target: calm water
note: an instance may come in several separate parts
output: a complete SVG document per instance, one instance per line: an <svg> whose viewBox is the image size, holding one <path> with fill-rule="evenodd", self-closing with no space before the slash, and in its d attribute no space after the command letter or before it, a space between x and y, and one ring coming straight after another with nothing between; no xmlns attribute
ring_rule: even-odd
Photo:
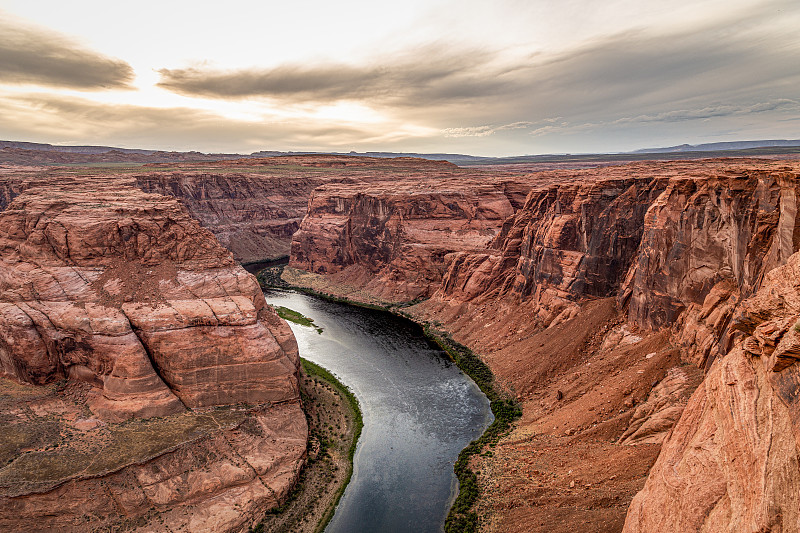
<svg viewBox="0 0 800 533"><path fill-rule="evenodd" d="M266 294L268 303L286 306L313 319L325 331L319 335L314 329L290 323L299 345L300 355L330 370L356 394L364 413L364 427L355 456L353 476L325 533L413 532L420 533L441 531L444 519L458 487L452 468L460 450L482 433L492 420L488 401L473 382L428 343L417 326L387 314L334 303L291 292L270 292Z"/></svg>

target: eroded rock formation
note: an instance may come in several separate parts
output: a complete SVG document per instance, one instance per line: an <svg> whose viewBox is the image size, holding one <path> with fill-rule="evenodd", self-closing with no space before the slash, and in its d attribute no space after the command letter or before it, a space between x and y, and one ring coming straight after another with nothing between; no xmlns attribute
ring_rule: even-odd
<svg viewBox="0 0 800 533"><path fill-rule="evenodd" d="M276 504L291 487L305 456L306 424L299 402L297 346L288 327L266 304L258 284L174 198L141 192L132 180L112 178L41 181L15 198L0 215L0 376L41 387L60 382L81 398L67 402L59 388L51 401L60 406L54 416L68 414L60 424L67 432L63 442L44 440L55 451L11 449L0 474L0 523L13 530L81 529L130 519L146 528L201 530L233 528L252 518L254 512ZM98 427L106 428L98 439L112 442L130 430L131 452L107 450L114 457L98 461L70 437ZM144 439L141 450L136 450L138 419L166 416L164 424L188 424L184 438ZM260 407L248 415L199 415L197 409L235 405ZM22 428L35 423L22 409L2 414L28 439ZM75 462L75 468L35 468L35 460ZM104 492L89 505L87 499L94 489L123 484ZM162 426L155 422L143 433L160 435ZM211 416L216 422L203 427L197 416ZM54 498L60 502L57 512L49 508ZM130 492L122 489L127 479L133 484Z"/></svg>
<svg viewBox="0 0 800 533"><path fill-rule="evenodd" d="M212 171L207 173L177 172L155 172L136 176L137 185L144 191L177 197L186 206L192 216L213 232L221 244L233 252L235 258L243 263L274 259L289 254L291 239L305 214L309 196L314 188L335 177L320 177L313 175L279 175L244 173L221 173Z"/></svg>
<svg viewBox="0 0 800 533"><path fill-rule="evenodd" d="M405 197L401 210L393 202L404 193L400 184L356 192L343 184L316 190L312 206L297 235L291 265L317 273L316 278L291 275L320 290L366 301L410 302L420 296L428 298L403 310L418 319L441 324L459 340L481 353L502 383L513 388L526 413L516 431L494 451L502 459L481 459L482 467L494 473L481 479L491 494L497 478L517 479L521 447L558 461L560 448L599 439L630 450L624 462L581 475L606 480L601 491L579 486L586 493L561 500L533 490L521 501L524 483L499 489L497 507L483 507L496 514L488 529L530 531L568 531L578 522L597 531L620 531L631 494L643 486L644 476L620 481L624 467L646 474L653 457L648 450L664 441L663 462L630 513L644 526L630 531L699 531L702 524L714 524L708 531L739 531L743 523L765 532L780 522L787 531L798 531L790 511L776 523L778 510L792 504L793 478L783 472L797 464L786 431L799 385L789 370L795 363L794 310L777 319L758 310L737 319L764 283L800 246L796 201L800 166L796 161L732 160L642 163L593 170L538 173L525 202L506 219L482 249L479 242L437 239L439 267L432 276L414 262L431 250L409 227L432 227L440 219L459 220L432 209L428 221L407 222L406 214L428 204L433 194ZM764 447L772 439L786 444L782 460L742 451L739 461L759 467L766 484L756 500L742 483L755 469L739 475L708 470L716 485L689 481L698 462L728 464L745 442ZM742 413L720 415L721 405L744 405L721 375L736 370L753 404ZM751 436L729 431L723 439L730 445L704 444L696 451L686 439L713 438L715 424L758 428ZM694 496L711 504L689 521L658 519L676 512ZM654 477L682 460L681 489L666 479L660 486L673 496L660 494ZM618 448L606 444L587 448L579 460L602 463ZM566 489L549 477L575 475L555 469L543 479L552 492ZM593 301L610 295L616 299L616 311L600 311ZM764 372L736 362L756 354L766 363ZM735 518L749 506L770 520ZM720 478L739 500L707 487L720 486ZM704 372L710 372L695 396L687 400ZM534 433L556 440L535 445ZM775 398L768 410L758 399ZM586 506L607 511L587 514ZM712 522L703 513L716 508ZM716 386L712 408L708 390ZM351 290L359 282L363 292ZM577 491L575 481L566 490ZM773 381L786 374L779 386Z"/></svg>
<svg viewBox="0 0 800 533"><path fill-rule="evenodd" d="M190 164L134 176L136 187L177 197L241 258L257 258L277 242L284 247L299 218L306 214L292 242L291 281L370 303L403 304L403 312L441 328L482 355L498 379L523 404L523 420L489 454L473 459L483 496L477 508L488 531L574 531L576 526L603 533L626 531L798 531L798 389L800 278L800 226L796 206L800 165L796 161L728 160L641 163L597 169L547 171L525 176L457 169L446 163L358 158L302 156L218 164L214 173ZM0 218L2 257L0 304L7 327L0 354L4 371L26 382L66 382L63 413L71 413L69 397L83 398L94 412L78 412L63 424L72 431L98 431L114 443L113 421L160 412L180 427L203 428L208 420L179 421L199 414L188 408L230 402L264 402L279 410L292 407L293 346L259 296L256 286L174 200L136 192L129 180L122 199L109 194L106 181L92 181L99 203L59 187L46 201L37 191L37 179L22 180L0 179L0 203L22 194ZM200 476L184 501L170 466L152 480L134 465L157 461L145 448L135 460L124 454L109 471L135 476L146 504L156 507L160 517L179 517L164 502L204 501L208 494L234 494ZM200 471L251 472L233 475L256 493L266 486L277 500L296 466L274 455L269 467L259 467L233 444L222 463L195 463ZM14 502L45 502L89 481L66 471L63 483L24 476L25 484L6 484L0 469L0 485ZM200 441L220 446L216 433L184 428L173 465L186 465ZM234 409L214 419L229 442L248 434ZM288 436L282 445L302 456L298 428L277 424L258 434ZM228 340L285 354L265 362L227 344ZM34 398L16 416L45 413ZM271 373L284 367L287 380L254 378ZM224 370L213 365L231 357L237 362ZM7 356L25 345L26 360ZM99 215L80 218L69 206Z"/></svg>
<svg viewBox="0 0 800 533"><path fill-rule="evenodd" d="M473 174L445 161L429 161L416 158L376 158L322 155L316 156L297 156L268 157L216 161L186 162L177 157L174 163L144 165L145 172L131 174L137 186L145 191L178 198L187 208L192 216L213 233L221 243L233 253L236 260L245 263L269 261L289 255L291 239L306 212L311 191L322 184L343 182L360 183L385 180L387 176L396 176L404 179ZM0 166L0 211L24 190L59 175L70 178L76 172L75 168ZM78 169L79 174L95 175L97 171ZM520 193L523 199L527 189Z"/></svg>
<svg viewBox="0 0 800 533"><path fill-rule="evenodd" d="M483 249L494 237L502 224L524 201L525 195L536 180L531 178L499 178L486 174L477 176L472 174L443 178L434 176L375 181L356 184L327 184L315 190L310 199L308 212L299 230L293 237L291 263L293 267L313 272L326 274L339 283L357 285L370 294L387 301L406 301L429 297L439 284L444 273L446 256L456 251L475 251Z"/></svg>
<svg viewBox="0 0 800 533"><path fill-rule="evenodd" d="M163 164L146 165L153 171L136 176L138 186L145 191L174 196L187 206L191 215L199 220L203 226L211 230L224 246L233 252L235 259L245 263L266 261L289 255L292 237L306 213L311 192L325 183L365 183L382 180L387 175L401 175L407 179L416 176L432 176L460 173L458 167L445 161L432 161L407 157L385 159L379 158L326 155L298 155L276 157L240 159L227 161L169 164L169 170L162 170Z"/></svg>
<svg viewBox="0 0 800 533"><path fill-rule="evenodd" d="M670 531L713 531L717 532L770 531L792 532L800 530L800 413L798 398L800 375L797 354L800 336L795 325L800 317L800 254L793 254L787 264L768 273L758 293L740 305L731 327L740 333L733 348L713 365L687 406L680 421L665 444L644 488L633 501L625 525L625 532Z"/></svg>

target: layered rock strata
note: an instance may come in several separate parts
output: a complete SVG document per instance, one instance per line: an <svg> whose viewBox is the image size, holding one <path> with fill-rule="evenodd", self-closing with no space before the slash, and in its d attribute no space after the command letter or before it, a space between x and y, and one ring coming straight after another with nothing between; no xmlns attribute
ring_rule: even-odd
<svg viewBox="0 0 800 533"><path fill-rule="evenodd" d="M800 385L800 366L798 360L800 303L800 254L793 254L787 264L768 272L758 293L739 305L731 327L741 333L732 349L712 366L703 383L693 395L680 420L665 444L644 488L633 501L625 525L624 532L670 531L713 531L717 532L766 531L800 531L800 406L798 400Z"/></svg>
<svg viewBox="0 0 800 533"><path fill-rule="evenodd" d="M233 252L235 259L244 263L269 260L289 255L291 239L305 214L310 191L332 178L311 175L299 176L280 176L249 173L221 173L217 172L203 173L181 172L155 172L136 176L136 183L143 191L177 197L201 224L212 231L221 244Z"/></svg>
<svg viewBox="0 0 800 533"><path fill-rule="evenodd" d="M251 158L209 163L185 163L165 165L171 170L160 170L165 164L146 165L154 171L135 176L139 187L146 191L173 196L180 199L203 226L211 230L224 246L233 252L235 259L244 263L262 262L289 255L291 240L306 212L312 190L326 183L362 183L384 180L388 175L409 179L444 175L476 173L460 170L454 165L445 161L430 161L411 157L381 158L321 155L300 155L260 158Z"/></svg>
<svg viewBox="0 0 800 533"><path fill-rule="evenodd" d="M492 529L538 531L546 523L591 524L596 531L620 531L630 496L642 486L643 476L621 485L615 480L629 464L649 468L648 447L665 442L665 453L695 468L686 435L723 416L690 395L705 370L712 372L698 391L707 390L717 374L747 353L758 353L775 377L794 364L791 315L776 322L759 311L744 321L736 318L775 268L781 266L800 246L796 203L800 165L793 161L711 160L695 162L640 163L595 170L541 173L521 208L514 210L482 250L478 242L449 243L435 275L421 275L414 258L429 253L413 231L405 231L406 214L429 201L409 196L401 211L391 204L403 188L397 184L360 195L341 186L319 188L296 239L291 265L317 273L316 288L357 299L407 302L420 296L429 298L404 310L419 319L444 325L459 340L481 353L502 383L512 388L523 403L524 419L508 440L508 455L499 461L481 460L494 475L482 480L491 494L495 478L515 479L518 450L534 431L568 443L610 440L620 446L639 443L622 464L584 475L606 477L606 488L620 492L555 502L532 490L529 502L516 502L501 488ZM759 464L767 484L780 486L762 500L752 499L730 474L710 473L738 490L739 503L715 491L713 530L733 531L743 523L732 515L763 500L791 504L792 481L781 472L794 467L790 448L781 459L762 460L743 452L745 464ZM755 398L774 398L792 413L792 396L798 389L793 377L778 387L770 380L743 377ZM759 435L730 434L732 458L742 443L786 439L786 416L768 428L758 425ZM663 513L680 511L681 500L648 492L631 512L644 517L654 500ZM642 518L640 531L701 530L702 512L691 521L670 523ZM603 364L607 374L567 395L567 385ZM618 310L597 321L594 299L613 296ZM703 444L702 461L730 462L723 447ZM703 500L702 483L682 482L681 498ZM580 459L602 461L610 452L606 445L588 449ZM363 296L348 289L357 277L342 275L349 271L362 273ZM611 347L629 337L631 347L616 357ZM585 514L586 505L607 507L608 513ZM576 338L574 345L558 339L563 328ZM663 344L654 345L653 335L660 332ZM765 419L752 408L751 420ZM737 413L731 423L746 424ZM618 504L599 504L610 496ZM586 420L575 412L592 412ZM769 522L747 521L769 528Z"/></svg>
<svg viewBox="0 0 800 533"><path fill-rule="evenodd" d="M288 156L200 162L196 163L177 161L172 163L144 165L145 172L131 173L138 187L145 191L178 198L201 224L212 232L225 247L232 251L236 260L245 263L264 262L287 256L290 251L291 238L305 215L311 191L322 184L343 182L362 183L390 179L419 180L433 177L483 175L480 171L463 170L445 161L429 161L411 157L385 158L316 155L304 156ZM99 172L92 169L0 166L0 211L17 195L41 181L60 175L70 178L76 173L95 175ZM520 194L524 197L527 187Z"/></svg>
<svg viewBox="0 0 800 533"><path fill-rule="evenodd" d="M257 283L174 198L141 192L132 180L95 178L41 182L17 196L0 215L0 377L39 386L60 381L79 387L89 412L84 415L110 427L144 418L193 416L191 410L220 406L272 406L169 446L114 463L103 475L130 476L136 464L164 464L162 480L139 481L143 487L165 482L155 493L146 489L139 503L121 504L105 515L94 517L102 523L143 515L156 508L171 525L197 531L184 511L171 511L172 507L192 504L202 514L217 505L227 508L225 518L208 518L223 530L240 525L253 510L274 505L289 489L305 456L306 425L299 401L297 348L288 326L267 306ZM23 449L0 472L1 520L15 529L37 529L36 514L47 506L48 497L74 502L55 513L72 525L91 487L106 479L90 475L92 458L84 471L51 479L55 484L19 484L15 471L33 459ZM161 456L182 451L190 459L218 446L235 448L221 453L242 468L241 475L214 474L215 469L227 470L223 459L201 459L214 483L198 480L196 487L179 463ZM232 443L246 417L275 438L266 443L252 437L238 447ZM77 490L62 491L65 482ZM227 438L218 431L234 431ZM234 495L248 495L244 502Z"/></svg>
<svg viewBox="0 0 800 533"><path fill-rule="evenodd" d="M361 285L367 293L387 301L406 301L430 297L445 273L445 257L455 251L475 251L483 249L494 238L504 220L523 204L525 196L536 180L529 177L499 178L488 175L464 176L449 178L401 179L374 181L356 184L344 183L323 185L312 193L307 214L292 241L291 265L296 268L326 275L340 283Z"/></svg>

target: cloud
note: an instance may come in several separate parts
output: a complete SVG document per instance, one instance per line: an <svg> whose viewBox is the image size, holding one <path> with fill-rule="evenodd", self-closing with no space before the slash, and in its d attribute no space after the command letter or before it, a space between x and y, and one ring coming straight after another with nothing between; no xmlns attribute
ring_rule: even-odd
<svg viewBox="0 0 800 533"><path fill-rule="evenodd" d="M718 104L695 109L685 109L646 115L640 115L632 117L625 117L612 121L616 125L621 124L655 122L680 122L696 120L703 120L712 118L738 116L777 111L800 112L800 102L792 99L777 99L772 101L760 102L747 105Z"/></svg>
<svg viewBox="0 0 800 533"><path fill-rule="evenodd" d="M89 50L84 49L67 38L49 31L13 22L3 17L0 21L0 82L17 84L26 83L81 89L120 88L126 87L133 78L133 70L130 65L123 61L110 58Z"/></svg>
<svg viewBox="0 0 800 533"><path fill-rule="evenodd" d="M444 46L435 44L403 52L398 56L374 61L366 65L330 64L306 65L289 64L267 69L254 68L231 71L195 68L158 70L161 76L160 87L185 95L230 99L250 97L261 97L298 102L328 102L342 100L356 100L402 106L432 104L436 102L482 98L502 91L505 82L502 78L485 76L497 55L475 50L449 50Z"/></svg>
<svg viewBox="0 0 800 533"><path fill-rule="evenodd" d="M230 118L211 112L188 107L174 107L166 108L132 105L101 104L88 100L49 94L0 95L0 138L21 139L43 139L49 142L96 143L98 138L118 146L170 149L193 149L210 152L227 151L237 152L267 149L313 149L318 150L351 149L358 144L371 143L378 146L411 137L413 133L401 124L394 123L362 125L329 120L295 118L291 119L263 116L249 121ZM417 129L413 135L421 134Z"/></svg>
<svg viewBox="0 0 800 533"><path fill-rule="evenodd" d="M447 128L441 130L445 137L483 137L495 134L499 131L508 130L526 129L536 124L525 121L520 121L512 123L498 126L487 125L469 127Z"/></svg>
<svg viewBox="0 0 800 533"><path fill-rule="evenodd" d="M624 117L606 121L588 122L572 122L560 120L542 121L549 122L529 131L530 135L539 136L547 134L596 130L631 125L642 125L650 123L662 123L666 124L696 121L706 121L711 119L735 117L775 112L789 113L793 112L800 114L800 102L789 99L778 99L771 101L752 103L747 105L727 104L718 104L692 109L681 109L652 114L645 114L629 117Z"/></svg>
<svg viewBox="0 0 800 533"><path fill-rule="evenodd" d="M487 138L515 123L540 134L557 132L560 125L547 122L548 117L561 116L563 123L589 130L591 124L664 123L737 115L732 109L793 99L800 84L800 44L791 31L775 30L773 21L799 9L788 2L767 2L740 21L716 20L707 25L659 34L644 29L599 37L566 50L520 56L501 50L472 50L436 44L380 58L362 65L328 63L313 65L287 64L269 69L255 68L227 71L208 68L162 69L159 86L186 95L225 99L266 98L286 105L354 100L398 119L435 128L448 138Z"/></svg>
<svg viewBox="0 0 800 533"><path fill-rule="evenodd" d="M795 0L759 2L749 13L707 18L704 26L686 24L679 29L645 28L596 37L564 49L534 52L522 48L490 49L438 42L393 53L382 53L360 63L337 61L310 63L290 62L267 68L262 66L234 70L206 67L160 69L160 87L181 95L163 101L186 101L185 107L172 109L100 104L49 95L29 96L22 100L0 102L0 133L8 138L44 138L40 135L11 135L2 131L43 132L76 131L74 138L118 139L128 145L193 147L204 150L289 149L352 149L454 151L495 154L627 149L646 141L650 145L708 141L735 131L739 138L772 138L797 136L792 127L800 116L800 47L794 22L800 20L800 5ZM192 108L194 98L205 100L197 106L260 110L279 107L298 119L255 116L252 121L231 119ZM8 37L0 36L0 81L8 78L5 53ZM40 35L43 44L76 46ZM368 123L357 123L356 116L369 117Z"/></svg>

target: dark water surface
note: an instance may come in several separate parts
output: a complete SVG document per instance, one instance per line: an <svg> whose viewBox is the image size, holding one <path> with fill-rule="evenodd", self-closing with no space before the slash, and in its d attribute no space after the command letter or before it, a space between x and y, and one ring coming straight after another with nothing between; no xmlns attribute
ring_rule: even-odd
<svg viewBox="0 0 800 533"><path fill-rule="evenodd" d="M355 455L353 476L325 533L413 532L420 533L441 531L444 519L457 489L453 466L460 450L481 434L493 419L488 400L473 382L426 340L418 326L388 314L326 301L298 293L272 291L265 294L269 303L288 307L309 317L325 331L320 335L312 328L290 323L299 345L300 355L328 369L353 390L360 403L364 418L364 427Z"/></svg>

